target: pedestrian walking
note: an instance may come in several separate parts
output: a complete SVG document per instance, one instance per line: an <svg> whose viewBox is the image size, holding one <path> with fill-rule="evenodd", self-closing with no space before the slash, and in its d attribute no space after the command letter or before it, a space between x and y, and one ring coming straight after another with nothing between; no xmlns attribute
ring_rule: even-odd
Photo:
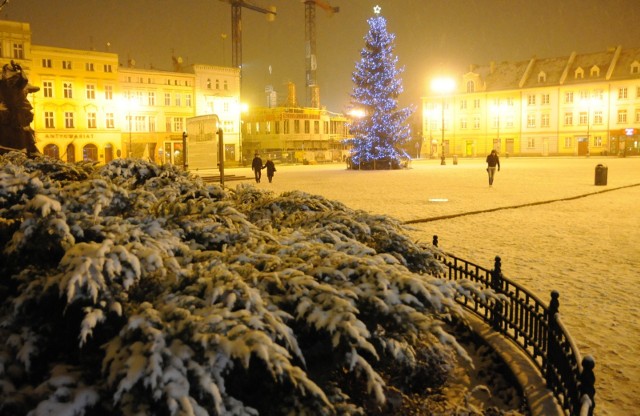
<svg viewBox="0 0 640 416"><path fill-rule="evenodd" d="M263 167L263 163L261 158L260 158L258 153L255 153L254 160L253 158L252 165L252 169L254 172L256 183L260 183L261 177L261 171Z"/></svg>
<svg viewBox="0 0 640 416"><path fill-rule="evenodd" d="M493 183L496 170L500 172L500 164L499 157L495 149L486 157L489 185L491 188Z"/></svg>
<svg viewBox="0 0 640 416"><path fill-rule="evenodd" d="M270 159L268 158L263 168L266 168L268 180L271 184L275 171L276 173L276 168L274 162Z"/></svg>

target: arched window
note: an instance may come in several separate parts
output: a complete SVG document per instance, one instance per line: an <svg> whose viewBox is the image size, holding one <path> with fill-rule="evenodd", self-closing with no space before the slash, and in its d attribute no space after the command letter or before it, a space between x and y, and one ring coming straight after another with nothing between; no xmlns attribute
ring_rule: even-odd
<svg viewBox="0 0 640 416"><path fill-rule="evenodd" d="M475 83L472 81L467 81L467 91L465 92L470 93L475 92Z"/></svg>
<svg viewBox="0 0 640 416"><path fill-rule="evenodd" d="M76 161L75 156L75 146L72 144L68 144L66 152L67 162L72 163L73 163Z"/></svg>
<svg viewBox="0 0 640 416"><path fill-rule="evenodd" d="M541 71L538 75L538 83L545 83L546 81L546 73L543 71Z"/></svg>
<svg viewBox="0 0 640 416"><path fill-rule="evenodd" d="M59 148L57 145L53 144L48 144L44 147L43 152L43 154L48 157L56 159L59 159Z"/></svg>
<svg viewBox="0 0 640 416"><path fill-rule="evenodd" d="M92 144L88 144L83 147L83 160L86 161L98 161L98 150L96 146Z"/></svg>

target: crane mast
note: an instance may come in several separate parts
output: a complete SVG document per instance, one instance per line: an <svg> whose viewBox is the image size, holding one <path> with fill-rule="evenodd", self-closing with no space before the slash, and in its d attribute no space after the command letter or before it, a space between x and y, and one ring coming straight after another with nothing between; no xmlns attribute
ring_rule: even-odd
<svg viewBox="0 0 640 416"><path fill-rule="evenodd" d="M262 13L267 15L267 20L272 21L276 15L276 9L272 6L267 9L255 5L244 0L220 0L220 1L231 4L231 21L232 43L232 66L241 69L242 63L242 25L241 12L243 7L255 11Z"/></svg>
<svg viewBox="0 0 640 416"><path fill-rule="evenodd" d="M319 99L319 95L317 87L317 71L316 48L316 6L321 7L330 14L339 12L339 7L332 7L327 2L320 0L305 0L305 60L306 72L305 76L306 96L306 100L307 106L315 108L320 107Z"/></svg>

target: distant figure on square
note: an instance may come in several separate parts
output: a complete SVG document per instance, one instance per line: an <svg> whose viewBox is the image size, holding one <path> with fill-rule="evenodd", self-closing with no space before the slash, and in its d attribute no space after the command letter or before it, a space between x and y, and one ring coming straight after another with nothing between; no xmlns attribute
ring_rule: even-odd
<svg viewBox="0 0 640 416"><path fill-rule="evenodd" d="M261 158L259 156L256 152L253 160L252 163L252 169L254 172L256 183L260 183L261 175L261 171L263 167L263 163Z"/></svg>
<svg viewBox="0 0 640 416"><path fill-rule="evenodd" d="M489 185L491 188L493 183L496 170L500 172L500 164L499 157L495 149L487 156L486 161L488 166L487 169L488 175Z"/></svg>
<svg viewBox="0 0 640 416"><path fill-rule="evenodd" d="M268 158L266 163L263 168L266 168L268 180L271 184L275 171L276 173L276 168L274 162L270 159Z"/></svg>

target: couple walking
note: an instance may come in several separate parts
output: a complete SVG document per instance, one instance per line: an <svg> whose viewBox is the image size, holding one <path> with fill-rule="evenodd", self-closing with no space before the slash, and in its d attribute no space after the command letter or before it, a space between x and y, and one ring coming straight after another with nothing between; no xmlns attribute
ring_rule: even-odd
<svg viewBox="0 0 640 416"><path fill-rule="evenodd" d="M272 179L276 170L275 165L272 160L268 158L266 163L263 166L263 161L262 161L257 152L252 162L252 169L254 172L256 183L260 183L262 172L261 174L262 169L267 169L267 175L269 182L272 182Z"/></svg>

